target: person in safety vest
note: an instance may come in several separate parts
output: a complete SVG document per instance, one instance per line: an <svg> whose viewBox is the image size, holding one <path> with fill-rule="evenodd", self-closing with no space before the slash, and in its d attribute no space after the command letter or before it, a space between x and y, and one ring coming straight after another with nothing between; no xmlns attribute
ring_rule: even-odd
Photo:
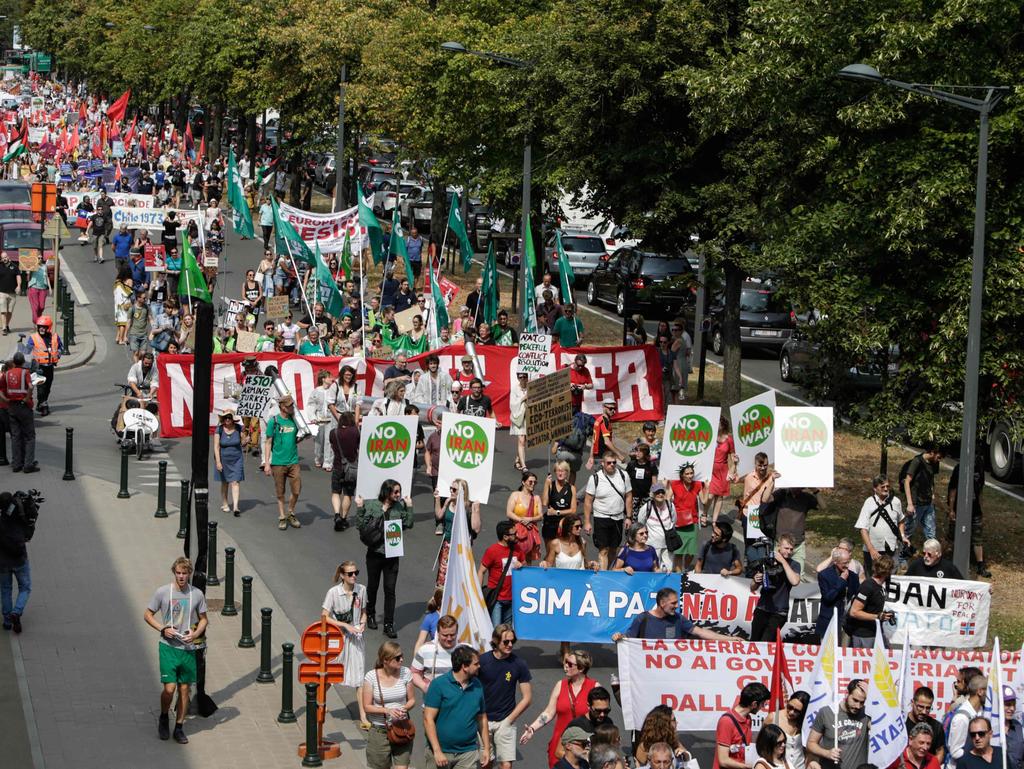
<svg viewBox="0 0 1024 769"><path fill-rule="evenodd" d="M62 354L66 351L63 342L57 334L53 332L53 318L48 315L43 315L38 318L37 325L37 331L30 336L26 349L27 354L31 355L39 371L45 381L39 385L37 394L38 398L37 410L42 417L49 414L48 398L52 387L55 368Z"/></svg>
<svg viewBox="0 0 1024 769"><path fill-rule="evenodd" d="M32 411L32 392L31 373L25 366L25 357L20 351L15 353L8 368L0 379L0 400L7 404L12 440L12 471L30 473L40 471L35 459L35 438L34 415Z"/></svg>

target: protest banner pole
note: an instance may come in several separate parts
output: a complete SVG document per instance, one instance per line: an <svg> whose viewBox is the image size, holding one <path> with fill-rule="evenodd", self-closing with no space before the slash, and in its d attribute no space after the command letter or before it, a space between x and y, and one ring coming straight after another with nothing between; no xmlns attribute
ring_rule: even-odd
<svg viewBox="0 0 1024 769"><path fill-rule="evenodd" d="M299 272L297 268L297 265L293 256L290 240L285 238L286 247L288 251L288 255L297 278L298 279ZM300 283L300 291L308 313L311 320L314 317L306 295L305 286Z"/></svg>

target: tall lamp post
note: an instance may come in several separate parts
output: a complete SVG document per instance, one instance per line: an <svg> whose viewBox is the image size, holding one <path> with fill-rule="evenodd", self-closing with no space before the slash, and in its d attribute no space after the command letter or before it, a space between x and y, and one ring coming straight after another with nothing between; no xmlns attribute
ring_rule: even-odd
<svg viewBox="0 0 1024 769"><path fill-rule="evenodd" d="M963 402L959 476L957 490L954 547L954 563L963 574L969 574L970 528L974 493L973 484L977 435L981 326L984 283L984 244L985 234L989 115L1001 99L1009 92L1009 88L997 86L971 86L964 89L984 92L985 96L981 99L947 91L930 84L907 83L884 77L873 66L857 63L844 68L837 74L842 79L864 81L925 96L980 114L979 141L969 314Z"/></svg>
<svg viewBox="0 0 1024 769"><path fill-rule="evenodd" d="M344 139L345 93L347 77L347 64L342 64L339 91L339 108L338 129L335 156L335 190L333 211L337 212L342 209L344 202L342 191L344 176Z"/></svg>
<svg viewBox="0 0 1024 769"><path fill-rule="evenodd" d="M520 262L520 273L518 281L513 285L513 289L519 284L524 297L524 302L529 300L526 298L528 265L523 264L526 252L526 238L531 235L526 228L531 204L532 150L530 137L528 133L524 142L523 158L523 168L521 226L523 245ZM522 70L534 69L534 62L519 59L500 53L470 50L460 42L443 42L440 48L450 53L467 54L492 61L504 66ZM464 197L469 197L467 188Z"/></svg>

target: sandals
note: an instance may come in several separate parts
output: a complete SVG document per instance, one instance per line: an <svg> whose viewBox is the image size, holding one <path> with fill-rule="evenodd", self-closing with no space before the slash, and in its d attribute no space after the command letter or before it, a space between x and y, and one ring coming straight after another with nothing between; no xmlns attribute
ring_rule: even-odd
<svg viewBox="0 0 1024 769"><path fill-rule="evenodd" d="M222 504L221 509L221 511L225 513L229 512L230 508L227 504Z"/></svg>

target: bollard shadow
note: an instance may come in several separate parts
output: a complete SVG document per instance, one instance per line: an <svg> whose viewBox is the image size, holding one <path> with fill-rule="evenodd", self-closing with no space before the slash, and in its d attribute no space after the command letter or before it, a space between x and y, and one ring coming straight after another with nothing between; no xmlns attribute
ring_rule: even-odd
<svg viewBox="0 0 1024 769"><path fill-rule="evenodd" d="M231 700L234 696L250 686L257 687L270 686L270 684L257 683L256 678L259 672L258 664L247 673L224 685L215 692L208 692L211 698L218 703ZM279 654L271 659L271 671L274 677L274 683L278 684L281 678L282 668L281 662L282 658ZM256 636L257 642L257 655L259 644L259 636ZM294 692L299 692L297 687Z"/></svg>
<svg viewBox="0 0 1024 769"><path fill-rule="evenodd" d="M296 514L296 518L304 525L309 525L318 520L329 520L333 522L333 511L329 512L317 505L311 503L307 503L307 507L305 511Z"/></svg>
<svg viewBox="0 0 1024 769"><path fill-rule="evenodd" d="M207 718L195 717L189 718L185 732L193 734L208 731L214 729L223 724L230 722L239 716L240 712L238 708L231 706L218 706L218 710L214 714Z"/></svg>

